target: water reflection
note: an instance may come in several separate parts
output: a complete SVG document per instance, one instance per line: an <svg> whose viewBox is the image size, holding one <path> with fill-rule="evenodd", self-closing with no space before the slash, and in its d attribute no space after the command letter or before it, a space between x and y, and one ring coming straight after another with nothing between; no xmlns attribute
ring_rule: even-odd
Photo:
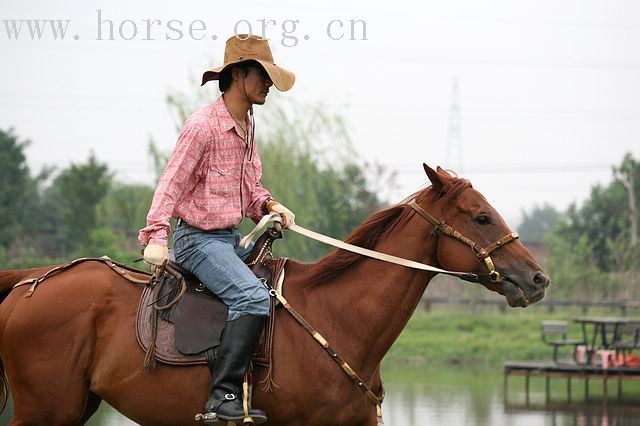
<svg viewBox="0 0 640 426"><path fill-rule="evenodd" d="M623 398L618 399L615 393L611 393L608 402L603 404L601 383L596 380L591 380L588 400L582 392L582 380L573 380L571 396L569 401L566 380L552 379L550 388L551 396L548 402L543 379L531 380L531 389L528 404L524 396L524 378L511 378L509 382L509 399L504 400L502 371L501 367L481 368L409 368L387 367L383 369L386 392L383 413L386 426L456 425L473 426L620 426L640 425L640 382L624 382ZM135 423L123 417L104 402L99 410L87 425L131 426ZM7 424L10 417L11 406L7 406L7 411L0 416L0 424Z"/></svg>
<svg viewBox="0 0 640 426"><path fill-rule="evenodd" d="M88 426L134 426L138 424L130 420L123 416L110 406L104 403L103 403L96 414L85 424Z"/></svg>
<svg viewBox="0 0 640 426"><path fill-rule="evenodd" d="M581 426L623 426L640 424L640 382L625 382L622 398L612 397L606 402L602 398L603 390L599 381L591 380L590 398L578 397L582 381L573 380L573 399L569 401L566 380L555 379L551 381L549 400L542 379L537 382L532 379L528 405L525 401L523 381L510 379L508 400L504 399L502 370L498 367L481 369L456 368L434 369L404 369L388 368L383 371L387 393L383 410L386 424L416 426L437 424L487 426L518 425Z"/></svg>

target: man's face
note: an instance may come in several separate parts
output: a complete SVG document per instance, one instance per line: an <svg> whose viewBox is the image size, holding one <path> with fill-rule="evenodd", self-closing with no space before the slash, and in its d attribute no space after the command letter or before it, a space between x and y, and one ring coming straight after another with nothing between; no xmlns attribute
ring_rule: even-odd
<svg viewBox="0 0 640 426"><path fill-rule="evenodd" d="M249 65L244 68L245 71L244 84L247 96L251 103L261 105L265 103L269 90L273 83L264 69L264 68L258 65Z"/></svg>

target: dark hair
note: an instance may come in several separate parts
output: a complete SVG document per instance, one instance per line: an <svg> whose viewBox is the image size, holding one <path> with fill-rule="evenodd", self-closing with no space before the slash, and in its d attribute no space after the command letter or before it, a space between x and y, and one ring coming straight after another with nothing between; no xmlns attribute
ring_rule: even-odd
<svg viewBox="0 0 640 426"><path fill-rule="evenodd" d="M219 88L220 92L224 93L230 87L233 80L232 75L232 71L234 67L239 67L243 72L246 68L253 67L258 67L264 70L264 67L258 62L254 60L250 60L225 68L219 75Z"/></svg>
<svg viewBox="0 0 640 426"><path fill-rule="evenodd" d="M219 88L220 92L224 93L230 87L232 80L233 82L232 75L232 70L233 66L232 66L225 69L220 73L219 78Z"/></svg>

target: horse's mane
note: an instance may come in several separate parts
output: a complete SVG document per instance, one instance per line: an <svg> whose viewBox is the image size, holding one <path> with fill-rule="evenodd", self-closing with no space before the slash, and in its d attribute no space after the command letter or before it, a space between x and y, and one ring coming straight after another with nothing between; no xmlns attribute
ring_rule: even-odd
<svg viewBox="0 0 640 426"><path fill-rule="evenodd" d="M465 179L454 178L439 191L435 191L431 186L418 191L399 203L375 214L368 219L359 227L354 230L345 240L348 243L368 249L373 249L380 238L405 221L413 210L407 207L407 202L415 198L418 203L424 206L433 204L437 202L446 202L456 197L465 189L471 186L470 182ZM305 286L317 286L333 279L339 274L364 259L364 256L344 250L338 249L333 251L312 265L309 275L305 278Z"/></svg>

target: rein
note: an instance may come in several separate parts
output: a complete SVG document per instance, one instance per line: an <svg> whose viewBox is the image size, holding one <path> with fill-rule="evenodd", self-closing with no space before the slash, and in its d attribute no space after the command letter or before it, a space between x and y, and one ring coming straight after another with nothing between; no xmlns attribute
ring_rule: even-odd
<svg viewBox="0 0 640 426"><path fill-rule="evenodd" d="M435 227L434 236L440 231L445 235L458 240L470 246L477 260L484 262L489 272L488 274L480 274L468 272L459 272L446 270L422 263L379 252L350 244L305 228L294 223L290 225L287 229L320 242L345 250L372 258L415 269L434 272L457 277L465 281L477 283L489 281L493 283L499 283L503 281L501 274L497 271L489 254L495 250L519 238L517 232L512 232L491 244L486 248L479 247L477 243L460 233L443 221L439 221L421 207L413 199L407 204ZM277 212L263 217L251 232L242 239L240 244L246 248L254 237L258 233L270 222L280 222L280 216Z"/></svg>

